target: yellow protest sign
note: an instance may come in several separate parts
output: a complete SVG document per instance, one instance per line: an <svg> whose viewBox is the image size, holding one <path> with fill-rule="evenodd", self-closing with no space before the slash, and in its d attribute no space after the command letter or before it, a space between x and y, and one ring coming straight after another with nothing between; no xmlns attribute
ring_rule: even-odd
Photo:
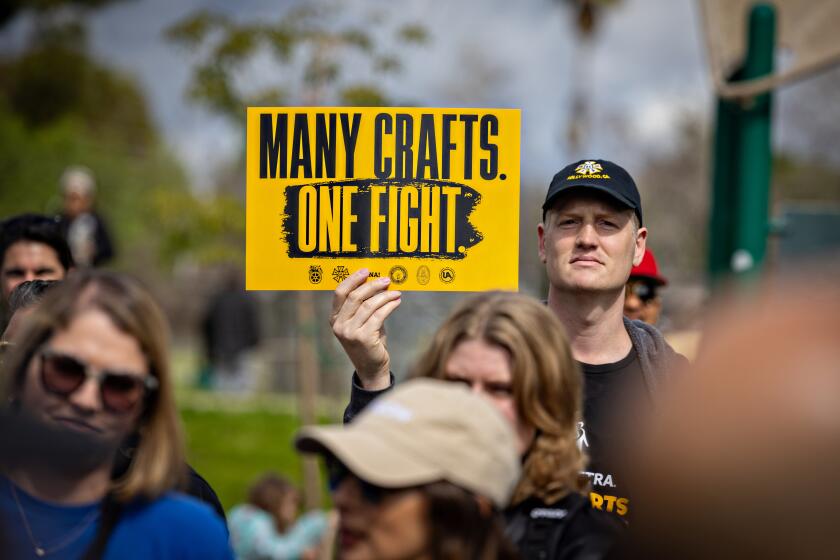
<svg viewBox="0 0 840 560"><path fill-rule="evenodd" d="M332 290L353 271L368 267L371 277L390 277L394 288L402 290L474 291L492 289L518 289L518 230L520 167L520 110L507 109L347 108L249 108L247 112L247 173L246 282L248 290Z"/></svg>

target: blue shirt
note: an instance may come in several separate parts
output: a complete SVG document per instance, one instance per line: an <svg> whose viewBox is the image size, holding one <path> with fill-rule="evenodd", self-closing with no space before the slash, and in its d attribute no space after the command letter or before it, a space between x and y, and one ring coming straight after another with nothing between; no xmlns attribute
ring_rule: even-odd
<svg viewBox="0 0 840 560"><path fill-rule="evenodd" d="M194 499L182 494L171 492L150 503L135 502L125 507L109 540L104 556L106 560L159 559L232 560L233 556L228 541L224 523L209 507ZM100 524L100 502L74 506L66 506L43 501L26 493L18 487L14 487L20 506L16 502L12 493L12 482L0 475L0 535L4 559L41 560L35 553L35 546L27 530L20 509L24 511L34 540L48 553L42 558L75 560L81 558L93 541Z"/></svg>
<svg viewBox="0 0 840 560"><path fill-rule="evenodd" d="M304 552L318 545L328 525L326 515L319 511L312 511L300 517L286 533L278 533L272 516L258 507L248 504L242 504L229 512L229 525L232 544L238 560L295 560L300 558Z"/></svg>

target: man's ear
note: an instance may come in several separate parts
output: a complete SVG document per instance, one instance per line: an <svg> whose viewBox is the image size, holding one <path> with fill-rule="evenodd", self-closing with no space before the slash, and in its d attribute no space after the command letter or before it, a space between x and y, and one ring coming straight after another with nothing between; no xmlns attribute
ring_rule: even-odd
<svg viewBox="0 0 840 560"><path fill-rule="evenodd" d="M537 225L538 243L538 249L539 257L542 263L546 264L545 239L545 226L543 222L541 222Z"/></svg>
<svg viewBox="0 0 840 560"><path fill-rule="evenodd" d="M638 266L642 262L646 247L646 241L648 230L644 227L640 227L637 232L635 242L633 264L634 266Z"/></svg>

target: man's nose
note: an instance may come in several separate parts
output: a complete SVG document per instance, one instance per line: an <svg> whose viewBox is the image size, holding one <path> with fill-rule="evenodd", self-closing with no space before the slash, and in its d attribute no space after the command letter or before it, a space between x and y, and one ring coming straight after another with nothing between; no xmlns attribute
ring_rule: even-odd
<svg viewBox="0 0 840 560"><path fill-rule="evenodd" d="M597 244L597 234L593 224L584 224L579 228L576 240L577 245L589 247Z"/></svg>

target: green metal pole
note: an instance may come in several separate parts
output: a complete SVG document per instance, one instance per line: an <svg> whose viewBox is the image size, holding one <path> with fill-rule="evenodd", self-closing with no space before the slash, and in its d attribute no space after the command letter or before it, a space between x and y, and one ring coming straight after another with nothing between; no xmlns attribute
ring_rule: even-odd
<svg viewBox="0 0 840 560"><path fill-rule="evenodd" d="M760 272L764 264L769 228L769 200L772 158L771 153L771 92L742 101L738 140L737 189L736 214L734 224L734 247L730 265L733 272L740 276L749 278ZM749 21L747 54L742 75L742 79L753 79L772 73L773 69L776 18L774 8L767 4L757 4L752 8Z"/></svg>
<svg viewBox="0 0 840 560"><path fill-rule="evenodd" d="M733 251L733 231L735 219L736 197L737 190L736 173L740 107L735 102L719 98L717 104L716 126L714 136L712 183L712 196L709 228L708 251L708 272L714 286L727 275L730 269L730 258Z"/></svg>

